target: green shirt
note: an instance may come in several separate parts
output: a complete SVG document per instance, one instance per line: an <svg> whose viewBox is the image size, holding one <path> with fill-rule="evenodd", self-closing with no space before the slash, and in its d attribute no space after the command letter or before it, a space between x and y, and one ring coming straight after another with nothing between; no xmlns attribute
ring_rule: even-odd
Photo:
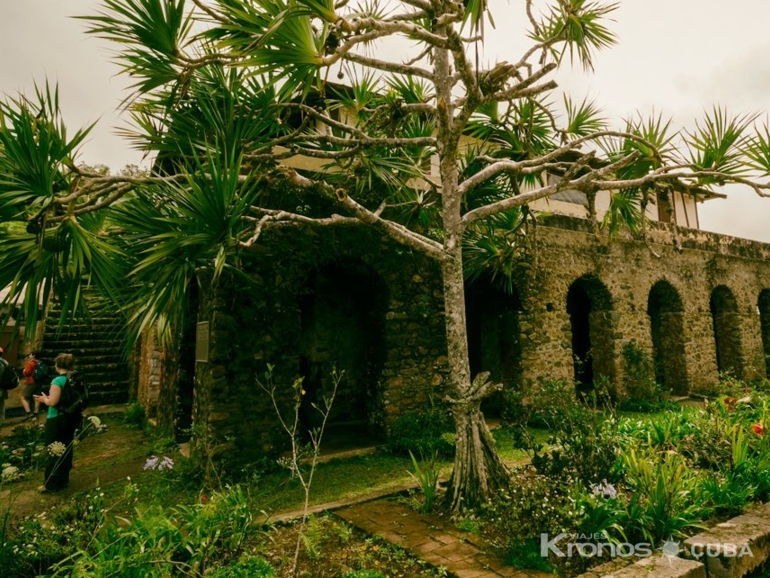
<svg viewBox="0 0 770 578"><path fill-rule="evenodd" d="M60 402L61 400L61 395L63 395L63 389L66 385L67 381L66 375L59 375L52 380L51 385L60 387L62 389L62 393L60 395ZM58 409L54 406L49 406L47 416L50 420L50 418L58 417Z"/></svg>

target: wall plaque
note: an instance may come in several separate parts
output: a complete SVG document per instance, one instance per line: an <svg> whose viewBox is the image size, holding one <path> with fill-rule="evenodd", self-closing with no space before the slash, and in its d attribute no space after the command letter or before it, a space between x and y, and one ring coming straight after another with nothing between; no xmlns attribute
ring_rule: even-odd
<svg viewBox="0 0 770 578"><path fill-rule="evenodd" d="M206 321L204 322L198 322L196 329L196 337L195 358L196 362L209 362L210 331L210 323Z"/></svg>

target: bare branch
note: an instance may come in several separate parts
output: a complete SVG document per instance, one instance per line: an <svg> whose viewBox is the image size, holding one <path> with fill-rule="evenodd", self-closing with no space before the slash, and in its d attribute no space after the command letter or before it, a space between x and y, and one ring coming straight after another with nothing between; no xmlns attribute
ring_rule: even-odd
<svg viewBox="0 0 770 578"><path fill-rule="evenodd" d="M408 64L400 64L392 62L388 62L351 52L345 55L344 60L358 64L366 67L370 67L382 71L419 77L432 81L434 77L430 71Z"/></svg>
<svg viewBox="0 0 770 578"><path fill-rule="evenodd" d="M327 218L314 218L285 211L272 210L256 207L253 210L265 213L261 218L257 219L249 217L245 217L246 220L256 221L254 232L247 240L238 242L239 247L247 249L251 248L259 239L263 230L277 227L296 226L312 226L316 227L339 226L359 226L364 225L359 219L337 215L333 215Z"/></svg>
<svg viewBox="0 0 770 578"><path fill-rule="evenodd" d="M304 188L317 187L326 196L334 199L341 206L347 209L360 221L383 231L390 237L399 243L407 246L438 260L444 258L441 244L429 238L412 231L402 225L386 219L380 216L385 207L381 205L375 212L368 209L349 197L344 189L335 189L327 183L313 180L301 175L291 167L281 166L280 170L293 185Z"/></svg>
<svg viewBox="0 0 770 578"><path fill-rule="evenodd" d="M561 179L555 183L490 204L470 211L461 218L464 226L478 220L518 206L526 205L539 199L547 197L566 189L580 189L590 185L595 187L600 179L634 162L640 155L639 151L635 151L614 162L597 169L591 169L587 161L590 160L590 154L583 157L582 162L574 162L568 173ZM574 179L571 176L582 170L587 170L586 174Z"/></svg>

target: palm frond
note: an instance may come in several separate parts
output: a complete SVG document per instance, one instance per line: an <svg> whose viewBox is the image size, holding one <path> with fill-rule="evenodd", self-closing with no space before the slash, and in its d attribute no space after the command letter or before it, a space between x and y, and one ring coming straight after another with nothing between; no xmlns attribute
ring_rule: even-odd
<svg viewBox="0 0 770 578"><path fill-rule="evenodd" d="M160 86L179 80L184 68L179 61L181 48L186 42L192 26L191 13L186 9L185 0L103 0L103 8L97 15L78 17L89 22L86 32L119 44L123 49L117 53L116 61L125 73L138 79L132 86L139 92L146 93Z"/></svg>
<svg viewBox="0 0 770 578"><path fill-rule="evenodd" d="M580 138L604 129L607 125L607 120L602 115L602 110L596 106L595 101L589 101L586 97L578 106L574 103L569 95L565 94L564 99L564 104L567 114L567 124L564 129L564 133L570 136Z"/></svg>
<svg viewBox="0 0 770 578"><path fill-rule="evenodd" d="M699 170L720 172L726 175L735 176L745 175L746 168L743 164L743 153L747 140L747 131L756 118L756 114L743 114L731 118L726 109L715 106L710 114L706 114L705 118L696 124L696 130L687 134L686 143L690 156L690 161L694 169ZM720 179L707 176L700 179L702 185L721 184Z"/></svg>
<svg viewBox="0 0 770 578"><path fill-rule="evenodd" d="M593 58L596 51L612 46L616 43L617 37L605 24L608 15L618 8L618 4L584 0L562 0L552 7L539 26L539 30L529 35L538 42L551 42L554 53L559 62L567 52L572 62L579 61L584 69L593 69ZM564 43L559 48L558 43Z"/></svg>

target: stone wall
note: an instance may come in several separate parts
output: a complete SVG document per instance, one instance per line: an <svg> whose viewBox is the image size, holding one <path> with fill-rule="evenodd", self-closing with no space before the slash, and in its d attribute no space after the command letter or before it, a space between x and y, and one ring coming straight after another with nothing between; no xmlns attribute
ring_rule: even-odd
<svg viewBox="0 0 770 578"><path fill-rule="evenodd" d="M397 415L441 396L446 376L446 354L440 281L436 264L368 230L349 229L297 235L293 232L272 233L262 253L243 257L251 282L229 279L211 296L202 287L199 320L211 320L211 352L208 362L195 365L195 423L211 425L218 439L245 459L261 454L286 437L279 430L269 396L257 385L256 378L265 384L268 364L273 367L272 381L283 409L290 409L293 382L303 376L307 395L301 410L303 428L316 426L308 402L318 402L329 389L331 368L345 371L332 421L339 425L363 424L371 434L382 436ZM593 380L605 378L619 388L628 369L624 353L631 345L656 362L651 372L677 395L709 389L718 380L720 368L748 380L767 376L765 355L770 349L770 245L659 224L650 226L647 243L622 236L611 240L594 232L586 220L552 217L536 228L530 250L520 267L512 296L480 283L468 289L469 333L472 371L490 370L511 389L532 384L540 378L578 380L588 389Z"/></svg>
<svg viewBox="0 0 770 578"><path fill-rule="evenodd" d="M571 287L585 285L594 305L589 315L595 372L617 382L624 373L623 346L632 340L651 356L668 356L669 364L660 370L677 394L707 389L718 380L717 342L719 346L721 369L748 380L766 377L766 371L760 314L767 315L759 295L770 286L770 245L658 224L651 227L648 243L624 237L612 239L594 233L587 221L559 217L550 219L537 230L535 247L529 255L530 263L521 273L519 290L523 306L521 311L523 336L522 365L525 381L531 382L540 377L572 379L574 375L573 350L573 323L567 310L567 298ZM656 331L661 343L653 344ZM610 303L601 294L605 290Z"/></svg>
<svg viewBox="0 0 770 578"><path fill-rule="evenodd" d="M301 424L304 428L317 426L317 413L309 406L330 392L332 368L344 372L330 421L332 425L354 425L382 438L390 421L400 412L425 404L431 395L439 395L446 373L446 352L441 307L441 286L435 264L369 232L346 230L307 236L298 246L287 236L274 236L271 251L243 263L253 281L230 280L215 296L202 295L202 318L212 315L210 361L196 365L195 423L210 423L219 439L228 439L244 458L262 452L287 439L279 429L270 397L258 386L256 379L266 385L268 364L273 367L271 379L284 412L291 411L292 384L302 376L306 393L301 409Z"/></svg>

